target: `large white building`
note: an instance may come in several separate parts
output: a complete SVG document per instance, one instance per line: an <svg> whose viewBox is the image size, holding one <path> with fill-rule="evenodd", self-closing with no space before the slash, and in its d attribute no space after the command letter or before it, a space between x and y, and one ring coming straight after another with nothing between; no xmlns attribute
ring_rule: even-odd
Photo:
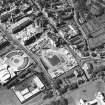
<svg viewBox="0 0 105 105"><path fill-rule="evenodd" d="M105 98L102 94L101 92L98 92L93 100L87 102L86 100L86 102L82 99L80 99L80 105L105 105L104 98Z"/></svg>
<svg viewBox="0 0 105 105"><path fill-rule="evenodd" d="M49 49L45 51L42 51L42 57L43 61L47 64L49 68L48 72L51 76L53 78L57 77L64 73L65 72L69 71L70 70L76 66L77 66L77 61L76 60L71 53L71 51L70 53L67 49L61 48L63 49Z"/></svg>
<svg viewBox="0 0 105 105"><path fill-rule="evenodd" d="M7 66L7 64L2 64L4 65L0 65L0 83L3 84L7 82L10 77L11 79L11 74L10 73L7 69L8 64Z"/></svg>
<svg viewBox="0 0 105 105"><path fill-rule="evenodd" d="M27 86L22 89L18 89L20 88L14 86L13 88L12 86L12 89L21 103L23 103L33 96L33 95L37 95L42 91L46 88L45 87L44 84L43 84L38 76L33 76L31 81L32 81L31 85L32 84L35 86L30 85L32 86L29 86L34 88L30 90L31 89L27 87Z"/></svg>

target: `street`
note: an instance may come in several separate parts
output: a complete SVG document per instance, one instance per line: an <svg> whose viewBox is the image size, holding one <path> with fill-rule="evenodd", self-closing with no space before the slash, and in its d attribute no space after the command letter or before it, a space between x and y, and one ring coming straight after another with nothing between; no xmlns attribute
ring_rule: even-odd
<svg viewBox="0 0 105 105"><path fill-rule="evenodd" d="M42 68L42 72L44 72L46 76L49 80L49 82L51 78L50 74L48 74L46 70L40 60L38 56L34 54L26 48L14 37L13 38L11 34L9 34L6 30L5 31L1 25L0 26L0 30L8 39L8 40L12 42L12 44L15 44L16 45L22 50L33 60L35 64L37 64Z"/></svg>

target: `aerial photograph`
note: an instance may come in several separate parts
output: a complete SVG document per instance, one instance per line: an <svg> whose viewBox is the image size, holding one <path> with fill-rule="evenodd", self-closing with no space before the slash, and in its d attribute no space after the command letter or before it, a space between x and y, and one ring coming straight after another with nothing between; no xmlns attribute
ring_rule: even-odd
<svg viewBox="0 0 105 105"><path fill-rule="evenodd" d="M105 0L0 0L0 105L105 105Z"/></svg>

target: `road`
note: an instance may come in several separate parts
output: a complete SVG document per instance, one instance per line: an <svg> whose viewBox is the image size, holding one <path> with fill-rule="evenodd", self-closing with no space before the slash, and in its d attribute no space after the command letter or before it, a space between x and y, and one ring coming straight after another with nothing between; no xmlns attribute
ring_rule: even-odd
<svg viewBox="0 0 105 105"><path fill-rule="evenodd" d="M8 37L7 38L11 43L16 45L22 50L32 59L34 63L36 63L41 67L43 71L49 79L51 79L50 75L49 75L41 62L39 58L36 54L34 54L26 48L14 37L12 37L13 35L9 33L4 29L3 28L0 24L0 30L4 35L4 36Z"/></svg>
<svg viewBox="0 0 105 105"><path fill-rule="evenodd" d="M16 45L26 53L35 63L37 62L42 68L45 74L48 74L46 75L50 78L48 79L51 79L50 75L47 73L44 67L39 58L36 54L34 54L24 46L14 37L12 36L14 35L9 33L4 29L3 28L0 24L0 29L3 34L7 37L9 41ZM50 20L46 12L45 11L44 9L42 12L44 16L49 22L49 23L52 27L58 31L59 37L60 35L63 39L65 42L66 40L67 45L64 47L68 47L67 48L72 54L76 60L79 66L81 67L83 63L83 61L86 61L86 59L83 59L79 57L76 53L69 45L69 44L64 37L62 37L62 35L59 34L59 32L56 27L55 24L54 25L51 19ZM75 14L74 18L78 26L81 30L82 31L81 26L78 24L77 19ZM74 4L72 0L71 1L71 3L74 8ZM84 36L86 39L86 37L85 33L82 32ZM74 12L76 15L75 11ZM39 5L38 6L39 8Z"/></svg>
<svg viewBox="0 0 105 105"><path fill-rule="evenodd" d="M59 32L56 27L55 24L52 24L53 23L55 22L52 22L51 18L50 20L46 12L43 10L42 12L45 18L48 20L49 24L51 24L51 25L53 29L54 28L55 29L60 37L62 37L62 39L68 44L64 46L70 51L68 52L72 52L71 53L74 57L77 62L77 63L83 71L86 78L88 81L88 79L87 75L86 75L84 70L82 68L83 60L81 60L81 58L75 53L77 52L73 52L75 51L69 46L71 44L69 43L68 42L64 37L61 36L63 35L59 34ZM81 61L82 61L82 62L81 63Z"/></svg>
<svg viewBox="0 0 105 105"><path fill-rule="evenodd" d="M52 27L53 28L58 32L59 36L60 36L62 37L65 42L66 40L67 45L66 46L68 49L72 54L75 58L79 66L81 66L81 61L80 63L81 59L76 53L77 52L74 52L72 48L70 48L69 44L71 43L68 43L66 39L63 37L62 36L63 35L60 35L58 30L57 29L55 23L54 25L55 22L51 19L49 18L47 13L46 12L44 8L41 12L42 12L44 17L48 20L49 23ZM38 6L39 6L37 2L36 2ZM65 1L67 2L68 0ZM73 0L71 0L71 1L72 1ZM73 4L73 3L72 2L72 4ZM74 6L73 5L73 7L74 7Z"/></svg>
<svg viewBox="0 0 105 105"><path fill-rule="evenodd" d="M24 51L34 62L35 63L37 63L42 69L42 73L43 71L47 79L52 86L52 90L53 89L55 94L56 94L55 89L52 84L53 84L54 81L53 80L50 75L45 68L40 59L34 52L34 54L26 48L14 37L11 36L13 35L9 33L4 29L3 28L0 24L0 30L12 43L13 44L17 45L20 49Z"/></svg>
<svg viewBox="0 0 105 105"><path fill-rule="evenodd" d="M39 64L42 68L45 73L46 73L49 78L50 78L49 74L47 73L44 67L39 58L36 54L34 54L30 51L24 46L14 37L13 36L13 35L9 33L4 29L3 28L0 24L0 30L8 39L11 43L16 45L26 53L34 62ZM78 64L78 66L79 64L81 68L81 61L80 63L81 59L82 58L78 57L78 55L73 51L72 47L71 49L68 43L67 46L66 46L75 58ZM74 99L79 99L81 97L77 96L77 98L75 98L75 95L80 95L78 93L79 92L74 92L76 93L71 93L73 94L69 93L67 96L64 97L69 97L70 95L70 94L72 95ZM53 27L56 29L56 27L53 23L52 25L52 21L47 17L46 17ZM88 90L91 94L92 92L89 91L90 90L95 88L93 86L93 85L92 86L92 88L90 85L90 89ZM13 101L14 105L16 105L18 104L14 104L16 103L14 102ZM66 39L62 38L66 41L67 43ZM10 101L9 99L10 103L12 99L13 102L12 98ZM83 90L79 91L80 94L81 91ZM9 103L7 101L7 103L5 105ZM78 101L76 100L75 100L76 102ZM0 104L3 105L5 104ZM11 105L13 104L8 104ZM94 84L92 83L90 84ZM44 15L44 12L43 13ZM87 84L86 85L87 87Z"/></svg>
<svg viewBox="0 0 105 105"><path fill-rule="evenodd" d="M52 27L53 28L57 30L59 35L59 36L63 38L64 42L65 40L67 44L66 46L72 54L76 59L79 64L79 62L80 60L78 55L72 50L74 49L71 49L69 45L71 43L68 43L66 39L63 37L62 37L63 36L59 34L59 32L56 27L54 23L56 23L52 21L54 20L49 19L49 18L46 12L43 10L42 12L44 16L49 22L49 23Z"/></svg>
<svg viewBox="0 0 105 105"><path fill-rule="evenodd" d="M13 37L11 37L13 36L4 29L3 28L0 24L0 30L3 34L3 35L7 37L7 38L11 43L16 45L21 49L29 56L30 56L31 59L36 63L37 62L41 62L37 59L39 58L25 48L26 47L22 46L20 42Z"/></svg>
<svg viewBox="0 0 105 105"><path fill-rule="evenodd" d="M70 51L68 52L72 52L71 53L74 57L76 59L77 63L83 71L86 78L88 81L88 79L87 75L86 75L84 70L82 68L83 60L81 60L81 58L75 53L77 52L73 52L75 51L69 46L71 44L69 43L68 42L64 37L61 36L63 35L59 34L59 32L56 27L55 24L51 24L53 23L51 19L50 20L46 12L43 10L42 12L44 16L48 21L51 25L52 27L52 28L56 29L59 36L62 37L62 39L68 44L64 46ZM81 61L82 61L82 62L81 63Z"/></svg>
<svg viewBox="0 0 105 105"><path fill-rule="evenodd" d="M92 57L89 57L89 58L80 58L76 53L69 45L73 45L67 42L67 40L64 37L62 37L62 35L59 34L59 31L57 30L56 25L54 24L55 22L53 22L53 20L49 19L49 18L45 10L42 11L43 14L45 18L48 20L51 26L58 31L59 36L61 36L65 42L66 41L67 44L66 46L75 58L79 66L82 66L83 63L84 63L85 61L89 61L89 60L101 60L99 58L92 58ZM78 19L77 20L76 11L74 10L74 20L76 23L79 29L81 32L85 40L85 38L88 44L88 39L86 33L83 31L83 29L82 29L81 25L78 23ZM75 8L75 6L73 0L70 0L68 1L68 0L65 1L68 3L71 8L71 5L72 5L73 8ZM69 2L71 2L71 5L69 4ZM89 44L88 45L89 45ZM89 47L89 46L88 46Z"/></svg>
<svg viewBox="0 0 105 105"><path fill-rule="evenodd" d="M83 36L86 40L87 42L88 43L89 43L88 40L86 33L84 32L81 26L78 21L77 16L77 14L74 8L74 19L77 25ZM71 2L72 7L75 8L75 6L73 0L70 0ZM88 44L88 45L89 45L90 44Z"/></svg>

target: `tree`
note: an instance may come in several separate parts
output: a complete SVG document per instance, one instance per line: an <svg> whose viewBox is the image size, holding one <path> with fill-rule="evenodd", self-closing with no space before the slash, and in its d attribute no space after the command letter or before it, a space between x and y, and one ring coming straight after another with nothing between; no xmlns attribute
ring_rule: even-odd
<svg viewBox="0 0 105 105"><path fill-rule="evenodd" d="M80 80L79 78L78 83L80 85L82 84L86 81L84 80Z"/></svg>
<svg viewBox="0 0 105 105"><path fill-rule="evenodd" d="M49 104L52 105L57 105L57 102L55 101L53 101Z"/></svg>
<svg viewBox="0 0 105 105"><path fill-rule="evenodd" d="M58 105L68 105L68 99L67 99L63 97L61 97Z"/></svg>
<svg viewBox="0 0 105 105"><path fill-rule="evenodd" d="M52 98L53 96L53 92L51 91L46 91L46 93L44 97L43 98L44 100L48 98Z"/></svg>
<svg viewBox="0 0 105 105"><path fill-rule="evenodd" d="M97 55L97 54L93 52L94 53L91 53L92 58L93 57L96 57Z"/></svg>
<svg viewBox="0 0 105 105"><path fill-rule="evenodd" d="M55 83L54 84L54 88L57 89L57 90L61 88L59 84Z"/></svg>
<svg viewBox="0 0 105 105"><path fill-rule="evenodd" d="M70 88L71 90L76 89L78 88L78 84L76 83L72 83Z"/></svg>
<svg viewBox="0 0 105 105"><path fill-rule="evenodd" d="M63 88L59 89L60 95L64 94L68 91L68 87L66 86Z"/></svg>
<svg viewBox="0 0 105 105"><path fill-rule="evenodd" d="M62 84L62 80L61 79L57 79L56 83L58 84Z"/></svg>

